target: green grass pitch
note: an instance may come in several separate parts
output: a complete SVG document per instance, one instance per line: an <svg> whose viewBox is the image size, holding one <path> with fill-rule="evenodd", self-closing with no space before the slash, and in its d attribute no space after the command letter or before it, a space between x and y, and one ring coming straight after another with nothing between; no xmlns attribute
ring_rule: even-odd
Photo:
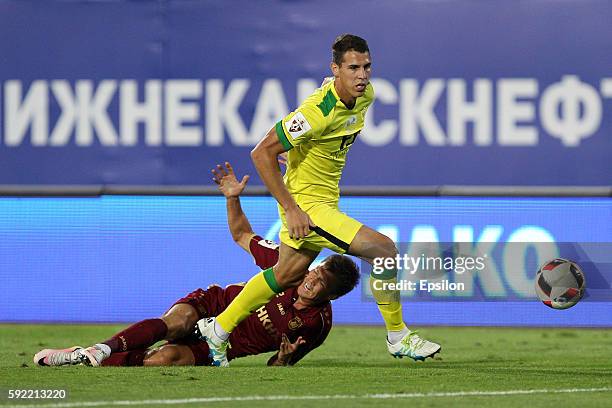
<svg viewBox="0 0 612 408"><path fill-rule="evenodd" d="M438 359L421 362L393 359L386 353L383 327L336 326L325 343L294 367L265 367L268 354L235 360L229 369L205 367L175 367L153 368L131 367L93 368L82 366L60 367L36 367L31 358L38 349L86 345L106 338L125 326L118 325L0 325L0 388L3 394L0 406L43 405L60 407L111 406L112 401L133 401L114 406L168 406L309 407L324 406L345 407L408 406L412 407L535 406L612 406L612 330L587 329L462 328L452 327L429 327L419 331L423 336L441 343L444 347ZM67 400L31 400L15 402L7 400L7 389L67 389Z"/></svg>

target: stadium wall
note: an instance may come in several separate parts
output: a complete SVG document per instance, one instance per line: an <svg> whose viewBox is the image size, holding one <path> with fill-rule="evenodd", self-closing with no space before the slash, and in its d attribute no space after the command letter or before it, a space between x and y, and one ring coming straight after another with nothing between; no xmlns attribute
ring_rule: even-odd
<svg viewBox="0 0 612 408"><path fill-rule="evenodd" d="M612 2L593 0L553 2L353 1L350 7L341 2L233 1L231 7L216 1L42 1L2 0L0 10L0 186L94 186L97 190L125 186L197 186L215 163L227 159L253 175L252 185L262 185L246 157L253 145L285 114L296 107L329 73L330 44L339 33L354 32L369 40L373 61L373 80L378 98L368 112L366 127L352 148L343 181L346 186L414 186L428 190L448 186L558 186L608 187L612 184L610 161L612 122L612 53L608 52L612 33Z"/></svg>
<svg viewBox="0 0 612 408"><path fill-rule="evenodd" d="M103 196L99 197L0 198L0 280L3 294L0 298L0 321L17 322L33 321L52 322L128 322L159 315L177 299L196 288L216 283L222 285L246 280L258 270L248 255L232 243L226 223L224 197ZM496 251L492 272L471 279L475 291L468 296L454 292L430 296L405 298L405 315L408 322L417 325L572 326L612 327L612 250L612 201L608 198L586 198L346 197L341 202L342 209L399 242L457 242L470 237L469 241ZM577 306L565 311L548 309L533 296L533 280L538 265L554 256L565 256L575 260L584 268L587 279L587 296ZM334 322L347 324L381 324L378 312L367 292L367 274L362 285L345 297L334 302ZM276 239L280 225L274 200L269 197L243 197L242 203L255 231L269 239ZM495 290L491 277L501 285Z"/></svg>

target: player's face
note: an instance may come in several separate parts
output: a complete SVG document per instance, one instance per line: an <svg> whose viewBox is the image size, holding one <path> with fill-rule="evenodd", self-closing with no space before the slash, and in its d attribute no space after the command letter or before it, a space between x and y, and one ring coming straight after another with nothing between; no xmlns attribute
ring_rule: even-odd
<svg viewBox="0 0 612 408"><path fill-rule="evenodd" d="M342 63L339 65L332 63L332 71L336 79L337 89L341 98L348 95L352 98L356 98L363 95L370 80L371 70L371 62L369 52L362 53L352 50L344 54Z"/></svg>
<svg viewBox="0 0 612 408"><path fill-rule="evenodd" d="M325 268L323 264L321 264L307 273L304 279L297 289L298 296L303 300L310 304L320 304L329 300L333 297L331 295L332 290L329 273Z"/></svg>

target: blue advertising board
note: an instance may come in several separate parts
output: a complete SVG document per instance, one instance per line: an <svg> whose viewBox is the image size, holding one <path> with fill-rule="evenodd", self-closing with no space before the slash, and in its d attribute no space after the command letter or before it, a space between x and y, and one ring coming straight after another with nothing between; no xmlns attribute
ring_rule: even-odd
<svg viewBox="0 0 612 408"><path fill-rule="evenodd" d="M353 1L349 7L341 2L234 1L231 5L213 1L28 1L6 0L0 2L0 185L206 185L210 167L228 159L253 175L252 184L261 184L249 160L249 151L281 117L296 107L329 74L330 46L337 34L351 31L368 39L373 63L373 83L377 98L368 113L366 127L352 147L342 183L346 186L382 185L403 186L460 185L611 186L612 170L609 158L612 151L612 55L609 51L612 34L612 3L598 0L553 2Z"/></svg>
<svg viewBox="0 0 612 408"><path fill-rule="evenodd" d="M161 315L176 299L197 288L216 283L223 285L247 280L259 270L248 255L232 242L226 222L224 197L171 197L103 196L98 198L0 198L0 321L87 322L128 322ZM466 240L503 251L506 255L495 259L496 267L469 281L474 293L442 293L422 300L410 295L404 298L405 317L410 325L445 325L612 326L612 224L612 200L603 198L439 198L347 197L340 203L343 210L398 242L461 242ZM537 266L552 256L569 256L583 267L587 283L587 296L573 308L566 310L551 310L534 297L534 279ZM368 277L363 274L361 286L333 303L334 322L348 324L383 324L375 304L367 293ZM279 222L274 199L267 197L246 197L241 202L255 232L269 239L277 239ZM555 253L540 252L537 245L525 246L518 252L510 245L523 242L552 244ZM565 248L569 243L586 251L566 253ZM530 257L537 258L531 267L526 266Z"/></svg>

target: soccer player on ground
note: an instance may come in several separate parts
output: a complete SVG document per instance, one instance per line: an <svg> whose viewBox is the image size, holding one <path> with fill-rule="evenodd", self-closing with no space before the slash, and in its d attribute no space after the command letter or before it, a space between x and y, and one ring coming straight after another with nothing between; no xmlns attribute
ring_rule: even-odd
<svg viewBox="0 0 612 408"><path fill-rule="evenodd" d="M229 340L232 346L228 354L229 359L277 350L267 365L293 365L310 351L322 344L329 332L332 322L331 300L346 294L357 284L359 277L358 268L350 258L334 254L308 273L300 284L281 293L236 327ZM243 290L243 283L222 288L214 285L205 290L199 289L179 300L160 318L143 320L116 334L107 340L87 348L77 346L62 350L44 349L34 356L34 363L44 366L54 366L84 363L93 366L127 366L210 365L208 344L193 334L196 323L199 319L219 314ZM262 268L269 268L278 261L278 245L255 234L241 208L239 197L248 180L248 175L238 182L230 165L226 162L224 170L220 165L213 171L215 181L226 198L229 229L235 242L252 255L256 264ZM147 349L161 339L169 342L152 350Z"/></svg>
<svg viewBox="0 0 612 408"><path fill-rule="evenodd" d="M227 366L226 351L228 337L243 319L278 293L299 283L313 260L323 248L357 256L371 263L378 257L396 257L397 250L392 240L338 210L339 182L349 149L363 127L365 114L374 98L374 91L369 81L371 73L371 59L367 42L358 36L347 34L338 37L332 47L332 66L333 80L327 81L309 97L298 108L276 124L252 151L251 156L260 177L277 201L282 222L280 256L277 264L253 277L240 294L217 318L199 323L200 330L209 345L216 365ZM387 350L395 357L407 356L419 360L432 356L441 349L440 345L423 339L408 329L403 320L399 292L386 289L386 284L396 281L397 270L393 269L371 275L370 284L387 329ZM283 180L276 159L278 154L288 151L287 169Z"/></svg>

